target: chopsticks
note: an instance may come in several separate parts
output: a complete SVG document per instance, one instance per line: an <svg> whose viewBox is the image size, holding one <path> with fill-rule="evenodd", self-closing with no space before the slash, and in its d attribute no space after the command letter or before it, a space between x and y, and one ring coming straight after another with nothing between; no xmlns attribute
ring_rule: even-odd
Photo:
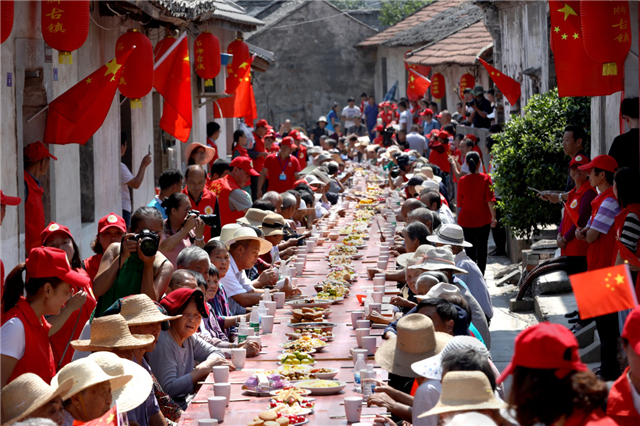
<svg viewBox="0 0 640 426"><path fill-rule="evenodd" d="M374 418L379 415L380 416L389 417L392 415L389 413L382 413L384 414L380 414L362 415L359 417L364 418ZM331 416L328 418L333 419L346 419L346 415L343 415L339 416Z"/></svg>
<svg viewBox="0 0 640 426"><path fill-rule="evenodd" d="M235 399L230 399L229 402L239 402L250 401L250 398L239 398ZM206 400L195 400L191 402L193 403L200 404L206 404L209 402Z"/></svg>

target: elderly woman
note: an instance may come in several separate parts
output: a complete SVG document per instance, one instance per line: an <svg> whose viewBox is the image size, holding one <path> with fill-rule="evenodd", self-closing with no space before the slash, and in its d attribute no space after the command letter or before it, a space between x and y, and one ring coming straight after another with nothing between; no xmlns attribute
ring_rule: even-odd
<svg viewBox="0 0 640 426"><path fill-rule="evenodd" d="M155 376L162 387L183 410L188 406L187 397L194 392L197 382L205 379L215 365L228 365L230 369L234 369L233 365L224 359L223 353L217 348L211 345L195 335L202 321L202 317L207 318L208 314L205 306L203 293L197 289L181 288L172 292L161 300L160 304L167 310L168 314L173 316L182 315L182 317L171 321L169 330L161 332L155 350L149 354L149 363Z"/></svg>

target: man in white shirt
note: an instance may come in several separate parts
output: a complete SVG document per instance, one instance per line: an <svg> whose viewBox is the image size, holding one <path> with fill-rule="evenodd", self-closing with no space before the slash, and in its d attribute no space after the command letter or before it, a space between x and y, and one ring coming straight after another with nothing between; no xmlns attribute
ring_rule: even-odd
<svg viewBox="0 0 640 426"><path fill-rule="evenodd" d="M406 139L409 145L409 150L415 150L419 153L423 155L428 151L428 144L426 138L418 133L418 125L411 125L410 128L411 132L407 135Z"/></svg>
<svg viewBox="0 0 640 426"><path fill-rule="evenodd" d="M362 114L361 109L355 106L355 100L352 96L348 100L348 104L342 111L342 119L344 123L343 129L348 129L356 124L353 119L356 116L361 118Z"/></svg>
<svg viewBox="0 0 640 426"><path fill-rule="evenodd" d="M143 157L137 175L134 177L126 165L122 161L120 168L122 207L122 216L125 220L128 229L130 222L132 207L131 197L130 195L129 188L138 189L143 181L146 169L152 162L151 154L149 153ZM125 132L121 132L121 158L125 155L128 146L127 141L127 137Z"/></svg>
<svg viewBox="0 0 640 426"><path fill-rule="evenodd" d="M413 122L413 117L410 110L408 108L406 101L400 101L398 104L398 109L400 112L400 116L399 121L400 129L407 131L412 126Z"/></svg>

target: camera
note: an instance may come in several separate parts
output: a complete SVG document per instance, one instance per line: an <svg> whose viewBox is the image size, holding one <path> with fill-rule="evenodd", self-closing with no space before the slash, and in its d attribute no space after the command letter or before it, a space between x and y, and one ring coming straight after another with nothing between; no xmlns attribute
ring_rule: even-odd
<svg viewBox="0 0 640 426"><path fill-rule="evenodd" d="M396 179L400 174L400 168L398 167L393 167L392 169L391 167L390 174L391 178Z"/></svg>
<svg viewBox="0 0 640 426"><path fill-rule="evenodd" d="M466 105L467 107L471 107L476 104L476 99L473 99L471 100L467 102L466 101Z"/></svg>
<svg viewBox="0 0 640 426"><path fill-rule="evenodd" d="M216 220L216 216L218 215L212 214L202 214L197 210L189 210L188 215L194 215L199 218L202 219L205 224L205 225L209 226L213 228L217 226Z"/></svg>
<svg viewBox="0 0 640 426"><path fill-rule="evenodd" d="M150 257L155 255L159 248L160 238L158 234L147 229L144 229L139 233L133 236L131 239L136 241L140 241L140 249L142 253L146 256Z"/></svg>

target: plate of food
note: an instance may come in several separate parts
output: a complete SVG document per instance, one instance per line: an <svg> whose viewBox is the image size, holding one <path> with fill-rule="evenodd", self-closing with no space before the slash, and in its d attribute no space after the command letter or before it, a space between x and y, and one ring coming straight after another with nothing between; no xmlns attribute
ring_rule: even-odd
<svg viewBox="0 0 640 426"><path fill-rule="evenodd" d="M306 353L302 353L298 352L298 353L292 352L294 353L286 353L278 356L279 365L314 365L315 361L312 356Z"/></svg>
<svg viewBox="0 0 640 426"><path fill-rule="evenodd" d="M290 385L282 389L272 391L270 394L276 402L284 402L291 405L295 402L300 402L304 399L302 398L311 394L311 392L307 389L303 389L299 387L294 385ZM312 407L306 407L311 409Z"/></svg>
<svg viewBox="0 0 640 426"><path fill-rule="evenodd" d="M344 255L340 256L328 256L329 264L332 266L353 265L353 257L351 256Z"/></svg>
<svg viewBox="0 0 640 426"><path fill-rule="evenodd" d="M333 340L334 337L331 331L324 331L319 328L314 328L312 329L301 329L295 330L291 333L286 333L286 335L290 340L294 340L299 338L303 336L308 336L329 342Z"/></svg>
<svg viewBox="0 0 640 426"><path fill-rule="evenodd" d="M357 255L358 253L357 248L342 244L337 244L328 252L328 256L332 256L353 255Z"/></svg>
<svg viewBox="0 0 640 426"><path fill-rule="evenodd" d="M289 323L287 326L294 328L296 333L303 333L309 331L316 332L320 331L324 333L331 333L333 328L337 327L337 323L324 322L326 323L309 323L293 324Z"/></svg>
<svg viewBox="0 0 640 426"><path fill-rule="evenodd" d="M291 322L304 322L301 320L308 320L305 322L322 322L324 319L329 317L332 311L327 308L315 307L309 308L311 307L293 308L292 306L292 311L293 319L299 320Z"/></svg>
<svg viewBox="0 0 640 426"><path fill-rule="evenodd" d="M249 377L242 386L242 391L248 395L257 396L269 396L271 391L280 390L290 385L291 384L278 373L267 374L263 373L256 373Z"/></svg>
<svg viewBox="0 0 640 426"><path fill-rule="evenodd" d="M309 374L316 375L314 376L318 379L325 380L330 380L335 378L339 372L339 370L334 368L311 368L313 369L309 370Z"/></svg>
<svg viewBox="0 0 640 426"><path fill-rule="evenodd" d="M286 380L290 381L309 380L317 378L315 375L310 373L312 367L309 365L305 365L299 364L297 365L283 365L279 366L277 370L274 370L269 373L277 373L284 377Z"/></svg>
<svg viewBox="0 0 640 426"><path fill-rule="evenodd" d="M282 417L286 417L288 420L288 426L299 426L308 423L309 419L302 415L284 414L280 411L283 411L284 407L279 408L281 409L270 409L262 412L249 423L249 426L259 425L263 425L267 422L272 423L278 423L277 420Z"/></svg>
<svg viewBox="0 0 640 426"><path fill-rule="evenodd" d="M295 385L300 388L310 390L312 395L332 395L336 394L340 392L347 386L346 382L334 380L325 380L317 379L315 380L311 380L299 382L298 381Z"/></svg>
<svg viewBox="0 0 640 426"><path fill-rule="evenodd" d="M332 303L329 301L324 301L307 298L303 298L305 299L295 300L285 302L285 305L289 306L291 309L310 308L320 307L321 308L326 308Z"/></svg>
<svg viewBox="0 0 640 426"><path fill-rule="evenodd" d="M344 301L344 297L338 297L334 295L330 295L329 293L322 292L318 292L313 300L318 301L328 301L332 304L337 303Z"/></svg>

